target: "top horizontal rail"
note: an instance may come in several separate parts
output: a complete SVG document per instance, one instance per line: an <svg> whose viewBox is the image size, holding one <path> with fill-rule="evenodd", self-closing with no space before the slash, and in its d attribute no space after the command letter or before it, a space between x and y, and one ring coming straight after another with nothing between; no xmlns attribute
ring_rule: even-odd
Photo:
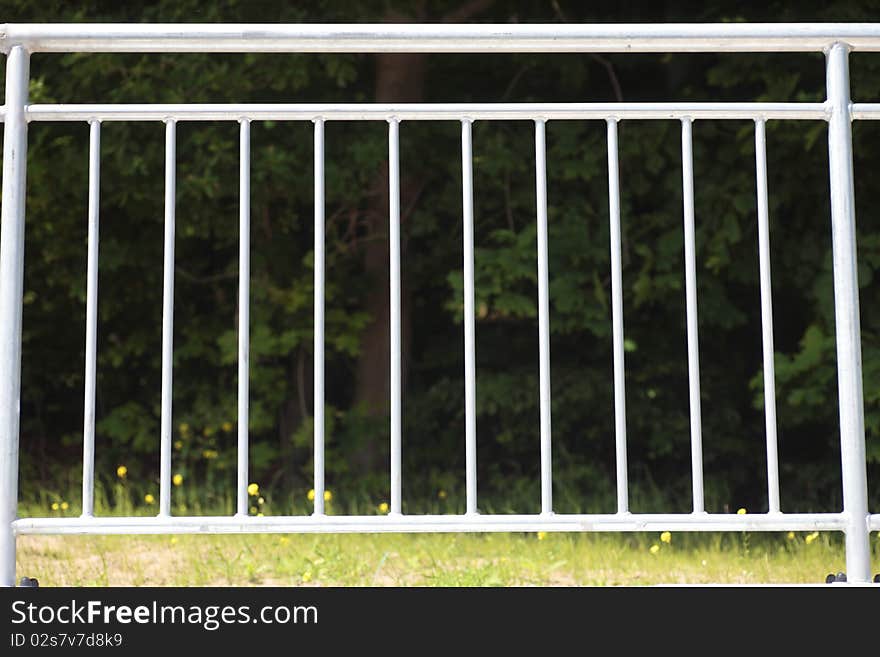
<svg viewBox="0 0 880 657"><path fill-rule="evenodd" d="M559 52L797 52L822 51L841 41L856 50L880 51L880 23L709 23L677 24L531 24L89 24L11 24L0 25L0 48L5 52L18 44L33 52L431 52L436 53Z"/></svg>

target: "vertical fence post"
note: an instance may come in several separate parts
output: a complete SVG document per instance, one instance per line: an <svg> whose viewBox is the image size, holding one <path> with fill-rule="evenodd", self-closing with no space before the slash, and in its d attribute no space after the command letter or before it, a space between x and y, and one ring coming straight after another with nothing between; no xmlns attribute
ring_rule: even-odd
<svg viewBox="0 0 880 657"><path fill-rule="evenodd" d="M846 553L847 577L849 582L866 582L870 580L870 562L864 420L856 243L848 52L847 44L835 43L827 53L827 94L831 112L828 131L836 337L841 451L844 512L846 519Z"/></svg>
<svg viewBox="0 0 880 657"><path fill-rule="evenodd" d="M29 69L29 54L22 46L13 46L7 58L5 97L6 107L3 152L2 207L2 226L0 236L0 586L11 586L15 585L16 553L16 540L12 525L17 515L21 345L27 143L27 124L24 110L28 99Z"/></svg>

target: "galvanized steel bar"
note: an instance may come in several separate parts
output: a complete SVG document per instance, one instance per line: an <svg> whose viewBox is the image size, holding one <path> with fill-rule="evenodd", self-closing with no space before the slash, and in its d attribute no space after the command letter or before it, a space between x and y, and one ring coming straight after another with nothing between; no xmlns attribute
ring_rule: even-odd
<svg viewBox="0 0 880 657"><path fill-rule="evenodd" d="M314 442L314 515L324 514L324 356L324 308L325 286L325 231L324 146L324 119L319 119L314 122L314 303L313 352L314 400L313 404Z"/></svg>
<svg viewBox="0 0 880 657"><path fill-rule="evenodd" d="M399 515L402 509L401 493L402 481L401 469L402 431L401 351L401 328L400 249L400 179L399 156L399 122L396 118L388 121L389 129L389 248L390 300L390 400L391 404L390 451L390 514Z"/></svg>
<svg viewBox="0 0 880 657"><path fill-rule="evenodd" d="M616 469L617 499L618 514L629 512L628 493L628 479L626 431L625 376L625 358L623 312L623 294L621 248L621 227L618 146L618 124L616 119L608 119L607 124L607 146L609 202L610 245L612 304L613 361L614 377Z"/></svg>
<svg viewBox="0 0 880 657"><path fill-rule="evenodd" d="M762 119L755 121L756 174L759 247L759 266L762 328L763 372L768 488L768 508L770 512L780 512L780 503L775 380L773 315L769 229L769 218L766 149L766 122Z"/></svg>
<svg viewBox="0 0 880 657"><path fill-rule="evenodd" d="M91 121L89 133L89 171L87 263L85 364L84 382L82 512L83 516L91 516L94 512L95 429L97 317L100 190L100 153L101 125L99 121Z"/></svg>
<svg viewBox="0 0 880 657"><path fill-rule="evenodd" d="M356 120L387 121L394 118L400 121L429 120L460 121L464 115L472 120L532 120L539 118L550 120L604 120L608 118L649 120L692 119L753 119L827 120L830 111L825 103L688 102L622 103L429 103L397 104L369 103L255 104L251 103L201 104L33 104L26 108L28 121L162 121L173 118L179 121L209 121L238 120L243 117L253 120L351 121Z"/></svg>
<svg viewBox="0 0 880 657"><path fill-rule="evenodd" d="M472 121L464 118L461 123L462 163L463 225L463 306L465 379L465 438L466 472L466 511L470 514L477 513L477 459L476 436L475 331L474 239Z"/></svg>
<svg viewBox="0 0 880 657"><path fill-rule="evenodd" d="M847 577L850 582L870 582L870 560L864 415L855 216L854 181L850 112L850 90L848 60L849 46L837 43L827 53L827 95L833 111L828 130L836 336L842 475L846 541Z"/></svg>
<svg viewBox="0 0 880 657"><path fill-rule="evenodd" d="M535 127L537 234L538 306L539 344L539 395L541 463L541 509L544 514L552 514L552 477L550 360L548 235L546 175L546 129L544 120L535 120Z"/></svg>
<svg viewBox="0 0 880 657"><path fill-rule="evenodd" d="M0 49L6 50L15 45L24 45L32 52L393 52L464 52L479 53L524 52L560 53L567 52L817 52L837 41L846 41L851 47L866 51L880 51L880 26L875 23L679 23L657 24L380 24L37 24L10 23L0 26Z"/></svg>
<svg viewBox="0 0 880 657"><path fill-rule="evenodd" d="M174 294L175 239L176 183L176 124L174 120L167 120L165 128L165 196L163 285L162 344L162 373L160 441L160 484L159 511L160 515L171 515L171 475L173 419L172 411L173 401L173 338Z"/></svg>
<svg viewBox="0 0 880 657"><path fill-rule="evenodd" d="M240 122L240 193L239 236L238 355L238 419L237 474L237 516L247 516L249 510L247 489L248 485L249 413L249 299L250 277L250 121L243 118Z"/></svg>
<svg viewBox="0 0 880 657"><path fill-rule="evenodd" d="M263 517L197 516L167 518L157 517L107 517L88 519L69 517L20 519L13 524L15 533L20 535L43 534L113 534L298 533L472 532L526 532L549 531L584 532L785 531L840 531L845 525L844 515L836 513L795 514L686 514L546 514L524 515L504 514L482 515L310 516L267 516Z"/></svg>
<svg viewBox="0 0 880 657"><path fill-rule="evenodd" d="M685 118L681 122L683 189L685 269L686 289L686 309L690 422L691 444L693 513L704 513L703 468L702 451L701 408L699 372L699 356L695 240L692 123L691 119Z"/></svg>
<svg viewBox="0 0 880 657"><path fill-rule="evenodd" d="M12 525L17 516L19 435L24 247L27 149L27 128L25 110L28 100L29 72L29 52L17 45L10 50L7 58L5 90L6 108L3 149L2 208L0 215L0 338L0 586L15 585L16 541Z"/></svg>

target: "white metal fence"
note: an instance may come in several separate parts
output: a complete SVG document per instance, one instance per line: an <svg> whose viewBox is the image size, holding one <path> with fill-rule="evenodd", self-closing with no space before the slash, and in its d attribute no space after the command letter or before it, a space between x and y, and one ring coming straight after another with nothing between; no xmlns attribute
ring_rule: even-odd
<svg viewBox="0 0 880 657"><path fill-rule="evenodd" d="M880 24L506 25L6 25L0 26L0 44L7 55L0 265L0 585L15 583L15 536L26 534L108 534L258 532L336 532L829 530L845 532L848 581L865 583L870 577L869 531L880 529L880 515L868 513L856 256L851 121L880 118L880 104L850 103L848 55L851 50L880 51ZM324 104L29 105L29 54L42 52L747 52L825 52L827 59L827 101L819 103ZM390 214L391 504L388 516L326 516L323 505L324 203L324 124L336 120L386 121L388 125ZM166 123L164 270L159 514L154 517L97 517L93 515L98 238L101 124L106 121L160 121ZM311 121L314 125L315 314L314 515L254 517L248 515L248 392L250 124L260 120ZM240 125L240 205L237 514L227 517L180 517L171 515L172 389L176 125L178 121L237 121ZM27 126L30 121L70 121L90 124L87 290L82 516L77 518L17 518L18 452ZM744 515L707 513L704 509L694 222L692 124L699 119L753 119L755 124L756 163L769 512ZM475 373L473 198L471 128L473 121L533 120L535 130L540 396L541 513L532 515L482 515L477 512ZM623 320L617 132L619 122L632 119L673 119L681 122L683 204L693 513L631 514L628 503ZM464 242L463 257L464 290L466 513L459 515L405 515L401 513L401 457L399 132L402 121L458 121L461 125ZM554 514L552 491L545 125L555 120L601 120L607 122L618 511L612 514ZM780 510L776 430L765 122L779 119L828 121L828 129L841 448L844 509L835 513L787 514Z"/></svg>

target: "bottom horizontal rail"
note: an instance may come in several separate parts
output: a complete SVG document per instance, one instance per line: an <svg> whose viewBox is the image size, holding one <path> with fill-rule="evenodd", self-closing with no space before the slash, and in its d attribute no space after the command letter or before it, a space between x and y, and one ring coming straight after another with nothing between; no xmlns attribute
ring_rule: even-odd
<svg viewBox="0 0 880 657"><path fill-rule="evenodd" d="M382 533L477 532L616 532L687 531L839 531L845 528L844 516L838 513L816 514L643 514L616 514L460 515L334 516L304 516L234 517L228 516L23 518L12 523L16 535L49 534L212 534L235 533ZM880 524L880 517L872 516L873 528Z"/></svg>

